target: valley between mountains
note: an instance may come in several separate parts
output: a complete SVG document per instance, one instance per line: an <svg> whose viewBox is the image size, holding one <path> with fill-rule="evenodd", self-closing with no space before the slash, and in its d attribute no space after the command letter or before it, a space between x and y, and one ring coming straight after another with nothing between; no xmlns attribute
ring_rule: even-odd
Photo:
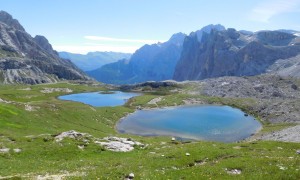
<svg viewBox="0 0 300 180"><path fill-rule="evenodd" d="M227 29L221 25L209 25L188 35L176 33L166 42L143 46L133 54L117 53L94 53L99 55L109 57L106 64L92 71L93 63L82 68L78 61L78 67L72 63L77 59L69 60L61 57L82 57L76 55L56 52L46 38L42 36L31 37L17 20L6 12L0 11L0 179L300 179L300 88L299 69L300 44L299 32L286 30L253 32L236 30L231 28ZM199 104L221 105L230 106L242 110L246 116L252 116L261 123L262 128L246 139L236 142L226 143L210 141L198 141L165 136L140 136L129 134L121 134L116 131L116 125L123 117L142 109L161 109L183 105L201 105ZM58 100L58 96L88 92L100 92L108 94L115 90L141 93L141 95L128 99L123 106L108 107L96 107L78 102Z"/></svg>

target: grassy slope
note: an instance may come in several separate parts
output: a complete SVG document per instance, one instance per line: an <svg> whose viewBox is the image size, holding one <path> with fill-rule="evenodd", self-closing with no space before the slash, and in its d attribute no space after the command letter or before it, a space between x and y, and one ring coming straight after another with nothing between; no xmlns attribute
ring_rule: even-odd
<svg viewBox="0 0 300 180"><path fill-rule="evenodd" d="M154 107L153 105L145 105L148 101L165 93L148 94L129 101L125 107L103 108L94 108L80 103L56 100L56 97L64 93L59 92L47 94L39 92L45 87L54 87L69 88L77 92L102 90L102 87L93 87L60 83L61 84L31 86L32 90L28 91L24 90L25 86L1 86L0 93L0 98L19 103L9 104L0 103L0 147L15 148L22 148L22 153L15 153L11 150L9 154L0 153L0 176L10 176L21 177L25 175L32 177L39 175L65 173L63 171L84 173L87 179L93 179L97 177L103 179L121 179L133 171L137 179L209 179L228 179L232 178L249 179L298 179L300 175L300 156L296 154L296 150L300 148L300 143L269 142L265 141L233 143L228 144L212 142L172 143L168 137L142 137L117 134L114 129L115 123L123 116L133 111L135 106ZM49 134L56 134L70 130L75 130L81 132L86 132L96 137L103 137L111 135L130 137L149 145L146 149L136 149L132 152L124 153L111 152L91 143L83 151L76 147L83 142L67 139L57 144ZM251 114L250 107L256 102L246 99L227 99L198 96L203 102L231 105L245 110ZM181 104L183 99L189 98L191 95L176 94L164 95L162 102L158 102L158 106ZM242 169L242 175L228 175L225 168L230 169ZM24 102L34 107L39 107L38 111L24 111ZM264 131L269 131L287 126L283 124L279 126L266 125ZM280 166L287 169L281 171ZM195 165L195 162L204 162ZM191 156L186 156L187 151Z"/></svg>

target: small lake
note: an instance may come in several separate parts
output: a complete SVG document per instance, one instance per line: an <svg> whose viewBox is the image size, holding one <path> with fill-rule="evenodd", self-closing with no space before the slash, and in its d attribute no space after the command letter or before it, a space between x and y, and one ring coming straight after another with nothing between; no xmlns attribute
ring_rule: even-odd
<svg viewBox="0 0 300 180"><path fill-rule="evenodd" d="M90 92L86 93L72 94L61 96L58 97L58 99L63 100L67 100L79 102L93 106L97 107L112 106L120 106L125 104L127 100L133 97L141 95L142 94L136 93L126 92L116 91L104 92L106 91L103 91L99 92Z"/></svg>
<svg viewBox="0 0 300 180"><path fill-rule="evenodd" d="M198 106L181 106L173 108L167 108L148 110L139 110L120 120L116 127L119 132L122 133L132 134L146 136L172 136L184 139L203 140L210 141L229 142L233 142L245 139L258 131L261 127L261 124L251 116L245 116L245 113L238 109L227 106L200 105Z"/></svg>

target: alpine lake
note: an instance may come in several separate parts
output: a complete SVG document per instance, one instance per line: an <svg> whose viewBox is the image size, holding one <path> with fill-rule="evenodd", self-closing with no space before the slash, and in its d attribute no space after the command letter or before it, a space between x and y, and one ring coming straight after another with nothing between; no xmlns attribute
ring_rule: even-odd
<svg viewBox="0 0 300 180"><path fill-rule="evenodd" d="M191 106L183 106L138 110L131 114L123 118L117 123L116 128L119 133L131 134L145 136L171 136L183 140L187 139L192 140L217 141L222 142L233 142L245 139L256 133L261 128L261 124L254 118L238 109L227 106L205 105L193 105ZM95 107L116 106L121 106L125 104L127 100L133 97L141 95L140 93L125 92L117 91L96 92L73 94L61 96L58 99L81 102Z"/></svg>

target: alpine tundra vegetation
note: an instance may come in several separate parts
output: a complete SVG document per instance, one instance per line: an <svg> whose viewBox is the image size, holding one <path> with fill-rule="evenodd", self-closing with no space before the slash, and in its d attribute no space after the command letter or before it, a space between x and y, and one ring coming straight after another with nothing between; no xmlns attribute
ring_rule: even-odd
<svg viewBox="0 0 300 180"><path fill-rule="evenodd" d="M278 29L274 24L274 18L284 14L294 14L283 24L290 28L296 29L300 26L288 24L298 15L299 1L267 1L239 4L232 13L220 14L216 4L229 8L236 3L213 3L214 11L209 3L205 5L192 0L184 4L180 1L164 2L138 2L120 1L116 8L116 1L91 1L87 4L67 0L62 2L44 1L35 7L32 0L18 3L22 10L17 9L16 2L2 2L1 8L10 10L23 20L30 32L35 32L35 28L46 33L49 40L40 35L31 36L20 23L5 11L0 11L0 179L300 179L300 35L298 30ZM131 133L118 129L118 125L126 118L132 117L137 112L161 111L189 106L193 107L202 105L231 107L226 113L234 109L257 126L254 132L241 139L230 141L206 140L191 138L177 134L161 136L156 132ZM255 5L249 14L248 19L253 28L248 31L225 27L219 24L211 24L193 32L189 23L210 24L202 18L215 22L214 16L240 28L249 26L242 23L243 16L231 16ZM87 101L77 102L72 97L81 98L82 93L91 93L93 101L103 101L98 105L90 105ZM95 36L93 34L118 33L119 38ZM49 12L45 7L52 11L50 21L33 21L45 17ZM106 97L118 98L118 104L103 104L114 99L105 100ZM146 33L150 39L169 39L168 41L152 40L141 37L141 33ZM177 115L182 124L188 124L187 117ZM124 36L128 32L141 39L129 39ZM265 28L270 26L272 30L258 31L257 27ZM172 120L164 125L172 131ZM216 128L214 133L222 137L222 132ZM179 33L169 36L171 30ZM149 115L148 119L159 121ZM169 34L161 37L166 30ZM199 18L198 12L203 12ZM213 122L213 118L206 120ZM196 127L202 126L199 122ZM82 39L76 39L79 35Z"/></svg>

